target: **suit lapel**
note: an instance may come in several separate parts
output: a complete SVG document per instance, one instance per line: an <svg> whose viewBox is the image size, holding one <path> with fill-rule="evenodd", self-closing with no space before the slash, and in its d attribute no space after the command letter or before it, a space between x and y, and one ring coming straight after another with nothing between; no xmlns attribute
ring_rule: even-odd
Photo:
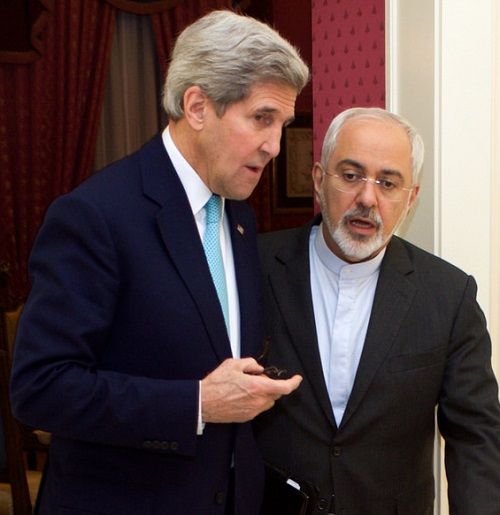
<svg viewBox="0 0 500 515"><path fill-rule="evenodd" d="M406 277L413 270L413 266L402 243L397 237L394 237L388 247L382 263L368 329L354 384L342 422L342 426L346 424L353 413L359 406L373 379L389 352L395 340L402 322L410 306L416 291L416 286Z"/></svg>
<svg viewBox="0 0 500 515"><path fill-rule="evenodd" d="M241 357L251 356L256 357L262 351L263 335L262 306L262 297L261 284L255 279L260 277L260 271L256 245L256 225L254 215L249 209L245 202L226 200L226 211L229 223L239 301L241 345Z"/></svg>
<svg viewBox="0 0 500 515"><path fill-rule="evenodd" d="M295 349L303 365L306 376L321 407L332 426L336 427L330 401L323 374L316 333L312 300L309 268L309 238L311 229L314 224L319 222L320 218L316 218L314 221L299 229L298 239L290 238L289 242L276 254L276 259L286 265L275 269L280 271L272 274L269 278L274 296L288 328Z"/></svg>
<svg viewBox="0 0 500 515"><path fill-rule="evenodd" d="M166 249L177 271L198 308L200 315L203 320L216 354L221 361L231 356L229 340L224 320L210 273L199 234L186 193L176 173L165 149L160 134L141 150L140 155L144 194L160 206L157 216L158 227Z"/></svg>

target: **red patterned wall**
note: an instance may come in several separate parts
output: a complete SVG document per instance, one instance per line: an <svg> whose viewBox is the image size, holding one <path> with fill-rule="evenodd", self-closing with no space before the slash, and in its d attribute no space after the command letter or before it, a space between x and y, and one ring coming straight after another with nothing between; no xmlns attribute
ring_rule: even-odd
<svg viewBox="0 0 500 515"><path fill-rule="evenodd" d="M322 140L332 118L340 112L350 107L359 106L385 107L385 0L312 0L312 63L314 151L315 160L319 159Z"/></svg>

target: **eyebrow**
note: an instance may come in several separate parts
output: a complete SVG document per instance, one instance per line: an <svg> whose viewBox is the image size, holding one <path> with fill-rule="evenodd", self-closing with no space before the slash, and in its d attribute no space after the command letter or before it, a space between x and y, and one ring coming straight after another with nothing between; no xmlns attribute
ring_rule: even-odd
<svg viewBox="0 0 500 515"><path fill-rule="evenodd" d="M337 163L336 168L338 171L342 167L346 165L354 168L366 174L366 167L360 163L354 160L350 159L343 159ZM387 169L383 169L376 175L397 176L404 180L404 176L399 170Z"/></svg>

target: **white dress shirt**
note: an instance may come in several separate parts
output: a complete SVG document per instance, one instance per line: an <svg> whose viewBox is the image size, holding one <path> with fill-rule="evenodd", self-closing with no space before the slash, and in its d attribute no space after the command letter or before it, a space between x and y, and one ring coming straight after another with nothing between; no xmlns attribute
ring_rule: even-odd
<svg viewBox="0 0 500 515"><path fill-rule="evenodd" d="M162 133L163 142L175 169L186 192L197 226L202 243L206 227L206 213L204 207L212 193L199 176L182 155L175 145L170 134L168 125ZM222 255L224 264L228 297L229 319L229 336L233 358L240 358L240 322L239 303L229 224L225 209L225 199L222 197L223 205L222 229L220 234ZM199 393L197 434L202 435L204 427L202 419L201 390L201 380L199 386Z"/></svg>
<svg viewBox="0 0 500 515"><path fill-rule="evenodd" d="M205 219L206 215L204 207L212 193L195 171L184 158L175 145L170 135L168 125L163 132L163 141L170 158L186 192L199 231L201 242L206 228ZM224 264L228 296L230 339L233 358L240 358L240 325L239 304L231 239L228 219L224 209L226 199L222 198L223 204L223 217L221 235L221 247Z"/></svg>
<svg viewBox="0 0 500 515"><path fill-rule="evenodd" d="M309 252L311 265L310 269L312 297L319 348L323 372L337 426L340 426L354 382L365 339L373 303L381 262L385 253L385 249L370 261L353 264L347 263L339 258L329 250L324 239L321 225L312 227L310 238Z"/></svg>

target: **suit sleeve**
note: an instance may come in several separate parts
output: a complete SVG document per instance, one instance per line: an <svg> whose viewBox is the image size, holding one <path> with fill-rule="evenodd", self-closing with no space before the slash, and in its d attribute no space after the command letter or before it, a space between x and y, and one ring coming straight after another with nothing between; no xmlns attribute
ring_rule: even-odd
<svg viewBox="0 0 500 515"><path fill-rule="evenodd" d="M438 420L441 433L445 440L445 459L449 490L450 514L471 515L478 513L485 515L495 515L500 513L500 409L498 399L498 388L491 366L491 342L487 330L484 316L476 300L477 287L474 279L470 277L450 336L450 349L438 411Z"/></svg>
<svg viewBox="0 0 500 515"><path fill-rule="evenodd" d="M120 250L102 213L88 201L68 196L60 198L51 206L35 243L29 265L32 289L23 313L18 333L11 383L11 394L14 413L20 420L50 432L59 437L107 445L144 448L152 442L176 442L175 448L164 451L195 455L198 405L198 380L171 380L142 373L129 373L101 363L112 331L116 305L124 287L124 279L120 274ZM130 342L123 339L123 353L131 345L143 344L146 354L148 342Z"/></svg>

